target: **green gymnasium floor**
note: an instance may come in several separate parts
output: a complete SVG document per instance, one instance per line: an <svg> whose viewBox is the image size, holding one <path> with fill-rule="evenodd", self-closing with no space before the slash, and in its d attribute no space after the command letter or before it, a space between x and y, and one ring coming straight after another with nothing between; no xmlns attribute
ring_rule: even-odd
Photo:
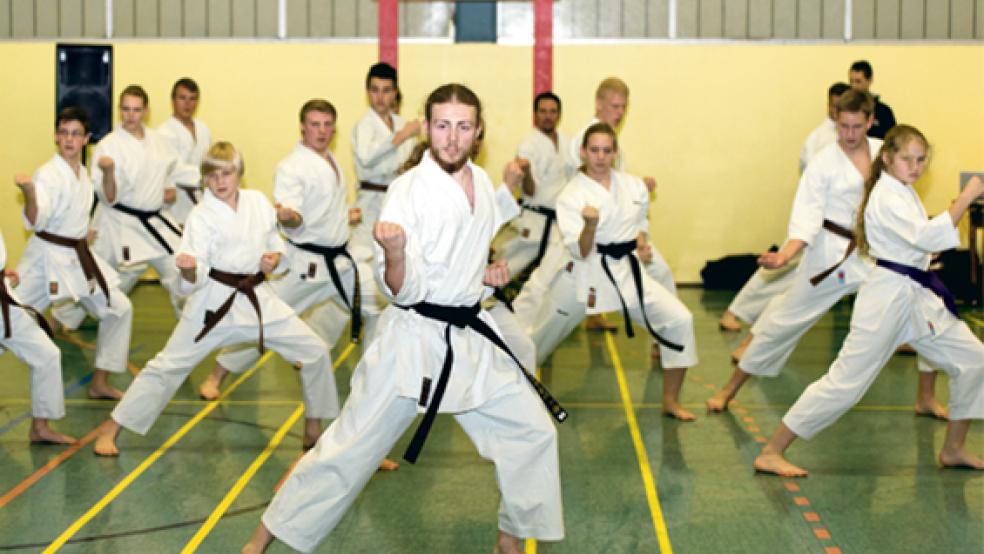
<svg viewBox="0 0 984 554"><path fill-rule="evenodd" d="M786 409L807 384L822 374L836 353L849 321L849 307L840 304L805 337L781 377L747 385L730 413L707 416L702 401L732 372L727 354L742 335L720 333L715 322L732 295L684 288L679 295L694 312L701 363L689 373L682 397L701 419L688 425L660 416L661 375L649 362L647 341L576 331L541 369L546 384L572 414L559 428L567 539L557 544L528 544L527 551L564 553L843 552L984 552L984 475L967 471L941 471L934 461L946 424L913 416L911 408L916 386L916 358L895 356L858 407L813 441L796 443L789 456L812 471L809 478L795 481L754 474L749 464ZM57 539L63 552L234 552L248 538L277 482L300 451L299 389L294 370L275 355L244 376L221 403L198 401L197 387L212 366L210 361L197 368L146 438L123 432L119 459L95 458L88 441L80 448L28 445L29 390L26 368L10 354L0 357L4 385L0 405L0 552L40 552ZM489 552L496 532L497 493L492 467L480 458L450 418L440 417L418 464L376 476L319 553ZM61 340L69 414L56 428L90 441L92 431L106 418L113 404L84 399L93 357L94 326L88 324L69 341ZM133 296L136 312L130 361L138 368L164 344L174 320L164 294L156 285L140 285ZM360 350L343 344L334 353L340 390L344 396ZM984 428L977 425L968 441L973 452L984 453ZM982 313L966 314L971 326L981 335ZM937 385L945 401L946 376ZM121 388L130 380L129 374L115 381ZM408 437L393 452L400 455ZM270 552L288 552L282 544Z"/></svg>

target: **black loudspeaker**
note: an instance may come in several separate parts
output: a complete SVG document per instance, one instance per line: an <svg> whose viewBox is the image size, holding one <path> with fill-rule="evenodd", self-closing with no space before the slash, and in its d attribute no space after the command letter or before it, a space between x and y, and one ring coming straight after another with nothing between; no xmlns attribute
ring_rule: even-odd
<svg viewBox="0 0 984 554"><path fill-rule="evenodd" d="M96 143L112 130L112 47L108 45L81 45L59 44L56 47L56 114L65 107L73 106L83 109L89 116L92 137L90 143Z"/></svg>

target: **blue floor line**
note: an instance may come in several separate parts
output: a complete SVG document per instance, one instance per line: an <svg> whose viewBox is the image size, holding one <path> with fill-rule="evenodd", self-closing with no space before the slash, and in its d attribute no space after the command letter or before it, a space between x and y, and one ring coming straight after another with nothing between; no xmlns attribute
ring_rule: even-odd
<svg viewBox="0 0 984 554"><path fill-rule="evenodd" d="M93 373L89 372L77 381L66 386L63 394L67 397L91 381ZM27 409L27 411L0 427L0 436L1 436L27 419L31 417L31 411Z"/></svg>

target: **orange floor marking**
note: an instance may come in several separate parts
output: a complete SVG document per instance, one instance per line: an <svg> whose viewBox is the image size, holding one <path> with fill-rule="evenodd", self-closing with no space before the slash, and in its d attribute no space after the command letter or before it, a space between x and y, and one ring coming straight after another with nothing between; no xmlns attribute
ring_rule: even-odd
<svg viewBox="0 0 984 554"><path fill-rule="evenodd" d="M798 484L791 482L787 481L783 483L786 489L791 492L799 492L800 488Z"/></svg>
<svg viewBox="0 0 984 554"><path fill-rule="evenodd" d="M803 516L806 521L813 522L819 522L820 518L819 514L815 512L803 512Z"/></svg>
<svg viewBox="0 0 984 554"><path fill-rule="evenodd" d="M743 422L748 423L752 423L754 422L754 418L750 416L747 416L742 418Z"/></svg>
<svg viewBox="0 0 984 554"><path fill-rule="evenodd" d="M802 496L798 496L793 499L795 504L799 506L809 506L810 504L809 500L806 497Z"/></svg>
<svg viewBox="0 0 984 554"><path fill-rule="evenodd" d="M757 426L751 425L747 427L747 429L749 432L756 433L760 432L760 428Z"/></svg>
<svg viewBox="0 0 984 554"><path fill-rule="evenodd" d="M766 443L767 441L765 437L763 436L755 436L754 438L755 442L760 443Z"/></svg>
<svg viewBox="0 0 984 554"><path fill-rule="evenodd" d="M825 547L825 551L824 549L825 554L842 554L841 548L837 547Z"/></svg>
<svg viewBox="0 0 984 554"><path fill-rule="evenodd" d="M813 531L815 535L818 539L825 540L829 540L831 537L831 535L827 529L821 527L817 528L814 528Z"/></svg>
<svg viewBox="0 0 984 554"><path fill-rule="evenodd" d="M1 497L0 498L0 508L11 502L70 457L97 437L102 423L77 442L69 445L67 449L41 467Z"/></svg>

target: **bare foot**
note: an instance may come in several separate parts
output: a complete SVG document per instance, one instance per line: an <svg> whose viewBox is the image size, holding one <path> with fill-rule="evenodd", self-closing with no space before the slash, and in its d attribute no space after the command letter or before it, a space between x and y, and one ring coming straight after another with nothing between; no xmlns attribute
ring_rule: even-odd
<svg viewBox="0 0 984 554"><path fill-rule="evenodd" d="M49 445L71 444L77 442L77 439L67 435L56 432L46 425L33 425L29 433L29 439L32 444L45 445Z"/></svg>
<svg viewBox="0 0 984 554"><path fill-rule="evenodd" d="M120 426L113 420L109 420L100 426L100 431L94 444L94 453L99 456L106 456L110 457L119 455L119 450L115 442Z"/></svg>
<svg viewBox="0 0 984 554"><path fill-rule="evenodd" d="M618 326L605 320L600 314L587 316L585 320L585 329L592 331L617 331Z"/></svg>
<svg viewBox="0 0 984 554"><path fill-rule="evenodd" d="M934 398L929 401L918 401L914 408L916 416L933 418L944 421L948 421L948 413L947 408L943 406Z"/></svg>
<svg viewBox="0 0 984 554"><path fill-rule="evenodd" d="M663 412L667 417L671 417L684 422L691 422L697 420L696 415L677 404L675 405L665 405Z"/></svg>
<svg viewBox="0 0 984 554"><path fill-rule="evenodd" d="M241 550L241 554L262 554L272 542L274 537L261 521L250 540Z"/></svg>
<svg viewBox="0 0 984 554"><path fill-rule="evenodd" d="M201 398L205 400L217 400L221 395L220 387L224 378L229 372L226 368L217 363L211 372L206 378L204 382L200 385L199 392Z"/></svg>
<svg viewBox="0 0 984 554"><path fill-rule="evenodd" d="M735 395L732 392L722 389L706 400L706 404L708 412L722 412L727 410L729 404Z"/></svg>
<svg viewBox="0 0 984 554"><path fill-rule="evenodd" d="M378 467L378 471L396 471L400 467L399 463L388 458L386 458L380 463Z"/></svg>
<svg viewBox="0 0 984 554"><path fill-rule="evenodd" d="M758 472L773 474L784 477L806 477L809 473L805 470L787 461L780 453L765 453L763 452L754 460L753 465L754 469Z"/></svg>
<svg viewBox="0 0 984 554"><path fill-rule="evenodd" d="M493 551L493 554L522 554L524 551L522 544L519 538L500 531L497 538L496 545Z"/></svg>
<svg viewBox="0 0 984 554"><path fill-rule="evenodd" d="M973 455L962 448L955 451L940 450L939 461L943 468L963 469L984 470L984 460Z"/></svg>
<svg viewBox="0 0 984 554"><path fill-rule="evenodd" d="M94 400L113 400L117 401L123 398L123 392L119 390L107 384L108 385L91 385L88 391L88 398Z"/></svg>
<svg viewBox="0 0 984 554"><path fill-rule="evenodd" d="M742 329L741 325L734 313L730 311L726 311L719 320L719 328L725 331L736 332Z"/></svg>

